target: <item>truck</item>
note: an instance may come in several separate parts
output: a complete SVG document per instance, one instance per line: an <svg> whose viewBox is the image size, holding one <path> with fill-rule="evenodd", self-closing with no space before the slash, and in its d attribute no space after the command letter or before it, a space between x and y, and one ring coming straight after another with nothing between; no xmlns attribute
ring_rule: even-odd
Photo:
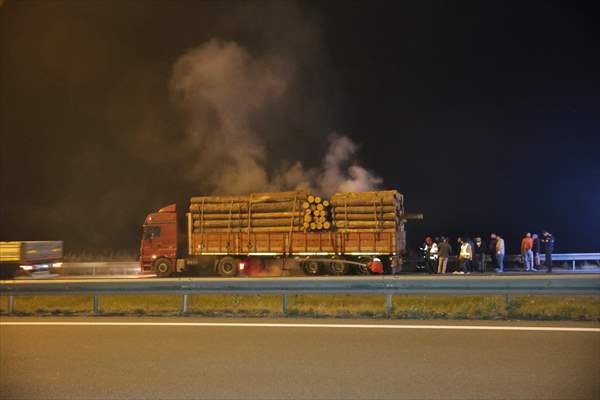
<svg viewBox="0 0 600 400"><path fill-rule="evenodd" d="M19 272L30 273L35 271L56 269L62 267L63 247L63 241L4 241L0 243L0 275L4 278L14 278Z"/></svg>
<svg viewBox="0 0 600 400"><path fill-rule="evenodd" d="M321 275L367 274L384 271L398 271L401 266L401 255L406 246L405 222L409 219L421 219L422 215L404 213L404 196L395 190L337 193L327 199L303 190L284 192L255 193L241 196L192 196L185 216L178 214L176 204L171 204L147 215L144 221L140 250L140 268L143 273L153 273L162 278L183 273L206 271L226 278L275 267L281 270L298 268L307 275Z"/></svg>

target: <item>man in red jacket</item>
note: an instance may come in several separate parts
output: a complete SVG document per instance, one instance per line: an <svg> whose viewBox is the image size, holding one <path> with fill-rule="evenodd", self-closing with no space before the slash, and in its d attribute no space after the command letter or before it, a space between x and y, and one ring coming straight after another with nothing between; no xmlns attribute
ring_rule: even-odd
<svg viewBox="0 0 600 400"><path fill-rule="evenodd" d="M536 271L533 267L533 250L532 252L533 244L533 240L530 233L526 233L525 237L522 239L521 246L521 253L526 272L531 270Z"/></svg>

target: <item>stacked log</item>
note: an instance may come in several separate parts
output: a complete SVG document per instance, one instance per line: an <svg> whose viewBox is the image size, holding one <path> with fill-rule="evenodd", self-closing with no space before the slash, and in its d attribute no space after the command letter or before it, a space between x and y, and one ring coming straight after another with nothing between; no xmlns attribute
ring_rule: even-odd
<svg viewBox="0 0 600 400"><path fill-rule="evenodd" d="M260 193L256 193L244 196L199 196L191 198L190 210L192 221L194 233L211 232L296 232L305 231L306 213L303 205L311 195L306 191Z"/></svg>
<svg viewBox="0 0 600 400"><path fill-rule="evenodd" d="M304 219L303 226L305 231L309 231L330 230L332 226L331 219L330 201L314 195L309 195L303 203L302 207L304 210Z"/></svg>
<svg viewBox="0 0 600 400"><path fill-rule="evenodd" d="M403 215L403 196L395 190L389 191L356 192L340 193L336 193L331 199L334 225L337 231L348 232L394 232L402 229L403 221L401 215Z"/></svg>

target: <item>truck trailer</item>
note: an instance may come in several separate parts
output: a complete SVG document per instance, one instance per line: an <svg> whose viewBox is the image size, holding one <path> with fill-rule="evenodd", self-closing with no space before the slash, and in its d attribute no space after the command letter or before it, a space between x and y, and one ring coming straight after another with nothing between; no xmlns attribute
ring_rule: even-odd
<svg viewBox="0 0 600 400"><path fill-rule="evenodd" d="M35 271L56 269L62 267L63 247L63 241L7 241L5 242L0 242L0 276L11 278L21 272L29 273Z"/></svg>
<svg viewBox="0 0 600 400"><path fill-rule="evenodd" d="M249 267L261 268L276 263L282 271L291 265L299 266L306 275L332 274L367 274L384 270L397 271L401 265L401 254L406 246L405 223L407 219L419 219L423 216L404 214L404 196L394 190L363 192L336 193L328 200L302 190L289 192L258 193L242 196L193 196L184 219L180 219L174 203L146 216L144 223L140 251L140 269L163 278L180 273L207 270L224 277L233 277L247 272Z"/></svg>

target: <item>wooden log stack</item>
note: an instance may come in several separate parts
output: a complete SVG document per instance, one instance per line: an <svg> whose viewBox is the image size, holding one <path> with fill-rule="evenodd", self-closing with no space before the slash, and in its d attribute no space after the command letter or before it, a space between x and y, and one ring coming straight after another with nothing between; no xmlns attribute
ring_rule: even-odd
<svg viewBox="0 0 600 400"><path fill-rule="evenodd" d="M194 233L211 232L295 232L326 231L335 230L345 232L389 232L402 230L403 218L403 196L396 191L383 191L336 193L329 201L304 190L284 192L258 193L243 196L200 196L191 198L190 211L193 222Z"/></svg>
<svg viewBox="0 0 600 400"><path fill-rule="evenodd" d="M311 230L328 229L332 226L329 217L329 202L307 192L301 189L300 191L259 193L243 196L199 196L191 198L190 211L193 222L193 229L194 233L211 232L302 232Z"/></svg>
<svg viewBox="0 0 600 400"><path fill-rule="evenodd" d="M330 201L314 195L309 195L303 203L302 206L304 210L304 219L303 226L305 231L311 231L330 230L332 226L330 205Z"/></svg>
<svg viewBox="0 0 600 400"><path fill-rule="evenodd" d="M388 191L355 192L341 193L336 193L331 199L333 218L334 224L337 231L348 232L391 232L403 230L403 196L395 190Z"/></svg>

